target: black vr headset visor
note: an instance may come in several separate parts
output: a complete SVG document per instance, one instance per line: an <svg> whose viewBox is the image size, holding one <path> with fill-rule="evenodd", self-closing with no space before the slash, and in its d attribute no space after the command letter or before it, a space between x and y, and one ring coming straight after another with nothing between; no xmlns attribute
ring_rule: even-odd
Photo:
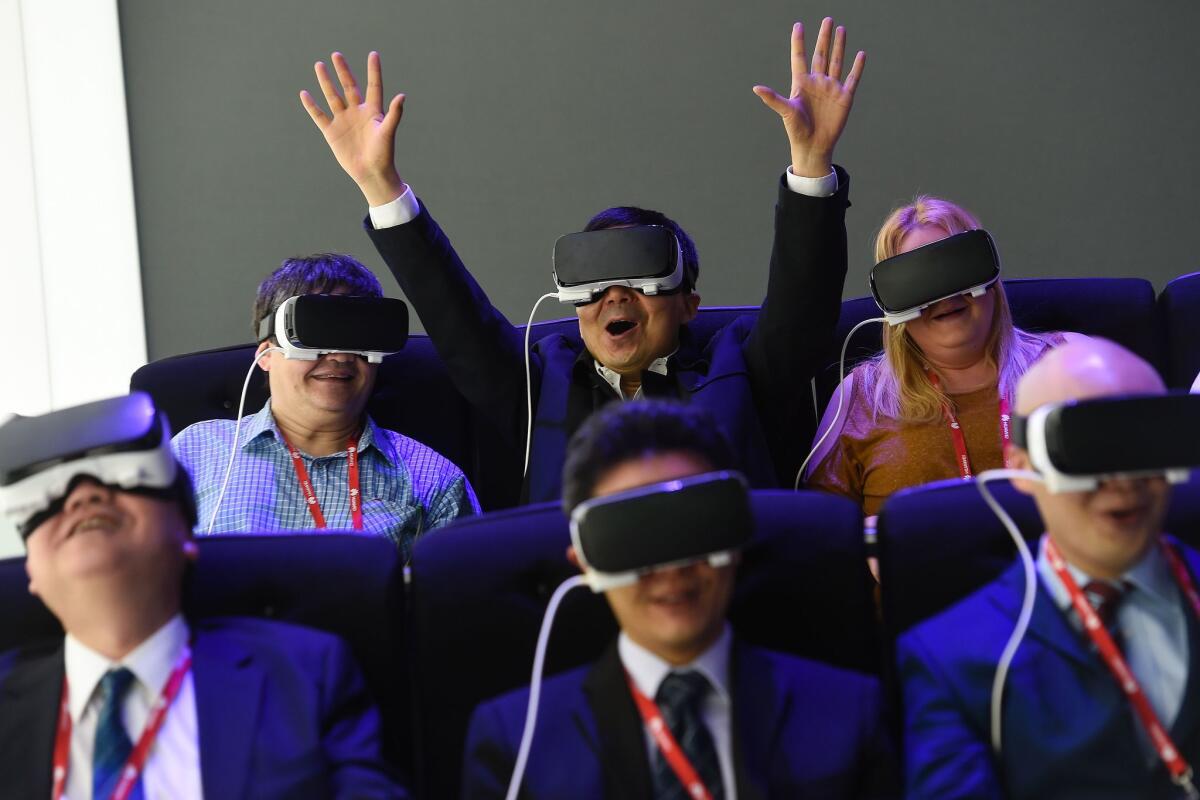
<svg viewBox="0 0 1200 800"><path fill-rule="evenodd" d="M343 352L364 356L371 363L379 363L384 356L401 350L408 339L408 307L399 299L320 294L307 294L291 297L279 306L275 313L262 319L259 324L259 341L274 336L287 359L314 360L324 353Z"/></svg>
<svg viewBox="0 0 1200 800"><path fill-rule="evenodd" d="M655 484L587 501L574 508L570 520L572 541L589 585L598 592L635 582L640 574L662 568L705 560L717 567L731 562L733 552L748 544L755 525L744 478L736 472L721 471Z"/></svg>
<svg viewBox="0 0 1200 800"><path fill-rule="evenodd" d="M1187 480L1190 469L1200 465L1200 395L1160 394L1102 398L1041 406L1027 416L1013 419L1013 442L1028 452L1034 468L1042 475L1050 492L1091 491L1104 477L1164 475L1173 483Z"/></svg>
<svg viewBox="0 0 1200 800"><path fill-rule="evenodd" d="M553 274L560 302L581 305L595 301L611 285L627 286L650 296L677 291L685 281L682 254L678 241L669 229L656 225L639 226L607 229L564 235L556 241L553 254Z"/></svg>
<svg viewBox="0 0 1200 800"><path fill-rule="evenodd" d="M1000 261L994 242L985 230L969 230L881 261L872 269L870 277L872 295L890 325L894 325L917 318L923 309L944 299L964 294L980 296L1000 277Z"/></svg>
<svg viewBox="0 0 1200 800"><path fill-rule="evenodd" d="M157 412L149 395L140 393L93 402L34 417L15 416L0 426L0 510L16 527L24 540L42 523L62 510L65 499L78 480L86 476L113 488L146 493L160 498L179 500L189 524L195 524L195 508L189 479L178 465L170 448L170 433L165 416Z"/></svg>

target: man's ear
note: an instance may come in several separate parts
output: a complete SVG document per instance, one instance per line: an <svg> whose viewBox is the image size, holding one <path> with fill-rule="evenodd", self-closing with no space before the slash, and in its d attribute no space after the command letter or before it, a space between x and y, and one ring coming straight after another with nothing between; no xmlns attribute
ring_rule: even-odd
<svg viewBox="0 0 1200 800"><path fill-rule="evenodd" d="M581 572L583 572L583 568L578 555L574 546L572 545L567 547L566 554L567 560Z"/></svg>
<svg viewBox="0 0 1200 800"><path fill-rule="evenodd" d="M1010 469L1032 470L1032 464L1027 451L1009 443L1005 443L1005 462ZM1023 494L1032 495L1035 482L1021 478L1013 478L1011 482L1014 488Z"/></svg>
<svg viewBox="0 0 1200 800"><path fill-rule="evenodd" d="M690 322L696 318L701 300L701 296L694 290L684 295L683 296L685 307L684 322Z"/></svg>
<svg viewBox="0 0 1200 800"><path fill-rule="evenodd" d="M263 362L264 352L273 346L269 339L260 343L256 351L256 362L260 369L266 372L270 372L270 365L269 361Z"/></svg>

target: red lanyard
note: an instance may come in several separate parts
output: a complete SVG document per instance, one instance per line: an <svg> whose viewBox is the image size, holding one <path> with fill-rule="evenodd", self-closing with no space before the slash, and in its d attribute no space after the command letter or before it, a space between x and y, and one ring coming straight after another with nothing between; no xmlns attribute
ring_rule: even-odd
<svg viewBox="0 0 1200 800"><path fill-rule="evenodd" d="M1192 783L1192 769L1177 749L1153 709L1119 649L1088 599L1073 578L1053 541L1047 538L1045 548L1047 559L1067 591L1074 607L1083 623L1084 631L1096 646L1102 658L1135 710L1155 749L1169 771L1174 782L1184 790L1190 798L1200 797ZM1200 618L1200 596L1180 557L1169 543L1162 540L1162 549L1178 585L1188 598L1195 614Z"/></svg>
<svg viewBox="0 0 1200 800"><path fill-rule="evenodd" d="M139 778L153 744L171 704L175 698L191 665L191 647L186 647L170 675L159 699L152 708L142 733L121 772L121 777L114 789L110 800L126 800ZM52 800L60 800L65 789L70 750L72 723L69 710L68 683L64 675L56 739L53 754L53 779Z"/></svg>
<svg viewBox="0 0 1200 800"><path fill-rule="evenodd" d="M327 524L314 491L300 452L290 444L281 430L279 434L288 450L303 494L309 511L318 529L326 528ZM349 502L353 528L357 530L363 530L363 519L361 507L357 436L351 436L347 443L347 461L349 492Z"/></svg>
<svg viewBox="0 0 1200 800"><path fill-rule="evenodd" d="M649 728L659 750L686 789L689 797L698 800L712 800L711 794L678 744L654 702L640 691L630 675L626 672L627 683L643 720Z"/></svg>
<svg viewBox="0 0 1200 800"><path fill-rule="evenodd" d="M973 473L962 428L949 404L943 404L943 413L952 434L960 475L965 481L973 478ZM999 400L999 413L1002 453L1006 450L1006 446L1011 440L1010 420L1011 420L1009 401L1002 395ZM940 382L936 374L931 370L926 373L932 385L936 388L940 388ZM1007 457L1004 463L1007 467Z"/></svg>

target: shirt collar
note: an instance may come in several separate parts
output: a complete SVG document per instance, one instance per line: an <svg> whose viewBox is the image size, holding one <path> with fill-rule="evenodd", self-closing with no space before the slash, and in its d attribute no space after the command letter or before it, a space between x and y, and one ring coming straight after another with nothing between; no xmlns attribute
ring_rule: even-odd
<svg viewBox="0 0 1200 800"><path fill-rule="evenodd" d="M1162 601L1173 602L1174 579L1159 546L1156 542L1147 551L1140 560L1121 577L1120 581L1104 581L1114 585L1127 582ZM1039 543L1036 565L1041 580L1051 594L1058 608L1065 609L1071 605L1070 595L1051 565L1045 553L1047 535L1043 534ZM1093 578L1070 562L1066 562L1068 572L1079 587L1085 587Z"/></svg>
<svg viewBox="0 0 1200 800"><path fill-rule="evenodd" d="M618 638L618 652L623 665L637 687L646 697L654 699L662 682L670 672L692 670L699 672L709 680L717 695L725 702L729 702L729 663L732 641L731 631L727 623L718 640L691 663L679 666L672 665L632 640L623 631Z"/></svg>
<svg viewBox="0 0 1200 800"><path fill-rule="evenodd" d="M621 398L625 398L620 385L621 378L620 374L606 367L597 360L593 359L596 371L606 383L612 387ZM658 358L651 362L646 371L653 372L663 376L668 376L668 359L675 354L676 350L666 356ZM641 386L636 394L635 398L641 393Z"/></svg>
<svg viewBox="0 0 1200 800"><path fill-rule="evenodd" d="M189 639L189 630L181 614L177 614L122 659L115 663L85 645L69 633L65 636L64 657L66 674L69 686L69 710L73 723L77 724L90 702L100 681L109 670L119 666L127 667L142 686L155 695L163 688Z"/></svg>
<svg viewBox="0 0 1200 800"><path fill-rule="evenodd" d="M284 440L275 421L271 407L271 401L269 397L261 411L248 416L244 425L241 449L245 449L260 436L269 433L283 446ZM393 467L399 458L387 438L379 434L378 428L368 413L358 441L359 452L363 453L372 448L379 452Z"/></svg>

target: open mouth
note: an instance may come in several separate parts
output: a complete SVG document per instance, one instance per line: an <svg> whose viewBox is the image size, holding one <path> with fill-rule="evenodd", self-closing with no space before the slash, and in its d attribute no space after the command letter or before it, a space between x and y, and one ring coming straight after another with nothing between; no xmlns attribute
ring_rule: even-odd
<svg viewBox="0 0 1200 800"><path fill-rule="evenodd" d="M618 338L633 330L638 325L634 321L623 320L614 320L608 323L605 327L606 332L614 338Z"/></svg>
<svg viewBox="0 0 1200 800"><path fill-rule="evenodd" d="M72 527L68 535L68 538L75 536L76 534L99 530L100 531L110 531L114 530L118 527L119 523L114 517L106 514L93 514L81 520Z"/></svg>
<svg viewBox="0 0 1200 800"><path fill-rule="evenodd" d="M1106 516L1113 520L1117 525L1124 526L1132 524L1141 519L1144 509L1141 505L1128 508L1115 509L1104 512Z"/></svg>
<svg viewBox="0 0 1200 800"><path fill-rule="evenodd" d="M350 381L354 378L352 375L344 374L318 374L310 376L315 380L330 381Z"/></svg>

